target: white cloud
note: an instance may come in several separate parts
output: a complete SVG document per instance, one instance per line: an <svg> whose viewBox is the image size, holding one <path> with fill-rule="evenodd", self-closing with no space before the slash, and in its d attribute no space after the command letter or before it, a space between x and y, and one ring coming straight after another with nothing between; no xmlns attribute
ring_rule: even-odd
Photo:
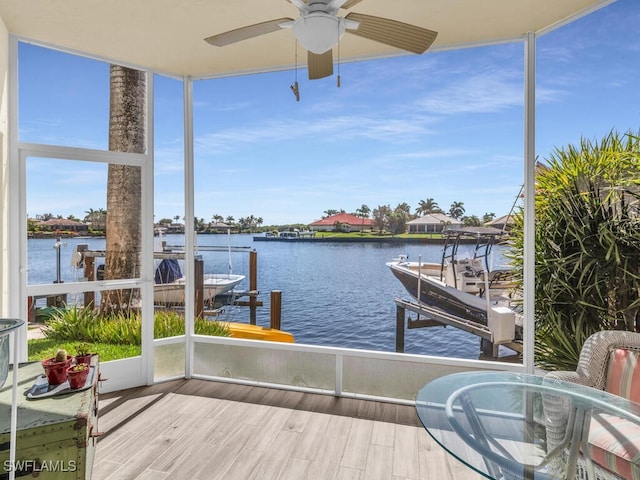
<svg viewBox="0 0 640 480"><path fill-rule="evenodd" d="M506 72L495 71L478 73L460 81L452 80L451 84L441 88L428 95L418 102L429 113L448 115L464 113L490 113L502 111L511 108L521 108L523 103L523 77L522 72Z"/></svg>
<svg viewBox="0 0 640 480"><path fill-rule="evenodd" d="M378 115L374 112L366 114L335 116L319 116L305 120L299 118L270 121L264 124L247 125L239 128L229 128L203 135L195 140L198 150L213 155L226 154L249 145L274 144L280 142L322 139L327 142L361 140L383 140L393 142L404 142L419 135L428 135L430 131L427 125L432 121L427 117L416 115L393 118Z"/></svg>

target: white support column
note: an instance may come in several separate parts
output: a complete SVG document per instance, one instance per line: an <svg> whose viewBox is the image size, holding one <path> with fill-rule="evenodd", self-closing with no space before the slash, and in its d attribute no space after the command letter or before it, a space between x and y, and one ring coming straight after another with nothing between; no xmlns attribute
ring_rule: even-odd
<svg viewBox="0 0 640 480"><path fill-rule="evenodd" d="M142 311L142 329L141 334L145 376L147 384L152 384L154 380L154 304L153 300L154 290L154 240L153 236L154 218L154 127L155 123L154 116L154 73L147 70L146 87L146 114L147 118L146 133L147 144L146 151L147 158L142 167L141 223L142 233L141 238L142 246L141 250L142 254L142 296L143 300Z"/></svg>
<svg viewBox="0 0 640 480"><path fill-rule="evenodd" d="M185 378L191 378L193 371L193 346L195 297L194 254L194 233L195 229L194 220L194 150L193 127L193 81L191 77L184 77L183 82L184 120L184 177L185 199L185 326Z"/></svg>
<svg viewBox="0 0 640 480"><path fill-rule="evenodd" d="M8 149L6 161L7 184L6 201L5 207L7 210L6 217L3 213L3 224L10 228L6 237L7 259L6 265L8 276L3 278L8 282L4 285L8 300L8 305L3 305L3 314L11 318L19 318L25 320L24 326L14 333L17 338L16 345L18 349L16 357L18 362L25 362L28 356L27 347L27 309L26 303L27 265L26 258L27 218L21 213L26 211L26 165L18 150L18 42L15 37L9 36L8 88Z"/></svg>
<svg viewBox="0 0 640 480"><path fill-rule="evenodd" d="M535 201L535 102L536 72L535 68L536 40L535 34L530 32L525 36L525 92L524 125L525 129L524 148L524 283L523 287L524 313L524 326L523 359L525 368L528 373L533 373L534 367L535 321Z"/></svg>
<svg viewBox="0 0 640 480"><path fill-rule="evenodd" d="M10 82L6 81L9 77L9 71L11 64L9 59L11 49L8 30L0 17L0 79L6 79L0 82L0 185L10 185L8 180L9 170L9 134L10 118L9 108ZM8 317L7 311L9 302L9 263L10 253L8 248L11 231L9 227L9 189L2 188L0 192L0 317Z"/></svg>

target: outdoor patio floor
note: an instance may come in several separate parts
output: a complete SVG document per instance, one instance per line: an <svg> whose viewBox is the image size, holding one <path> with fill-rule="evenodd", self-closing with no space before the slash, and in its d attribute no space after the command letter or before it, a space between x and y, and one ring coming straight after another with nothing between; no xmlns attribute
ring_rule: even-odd
<svg viewBox="0 0 640 480"><path fill-rule="evenodd" d="M106 394L100 397L99 429L103 434L97 444L92 480L137 479L243 480L252 479L352 479L473 480L483 478L449 455L432 440L420 424L413 406L409 406L192 379L182 380Z"/></svg>

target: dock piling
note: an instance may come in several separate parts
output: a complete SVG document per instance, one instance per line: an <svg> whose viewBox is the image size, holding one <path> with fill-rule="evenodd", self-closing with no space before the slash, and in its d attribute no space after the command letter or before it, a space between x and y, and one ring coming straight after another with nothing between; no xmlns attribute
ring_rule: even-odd
<svg viewBox="0 0 640 480"><path fill-rule="evenodd" d="M92 256L86 256L84 259L84 278L89 282L95 280L95 273L94 269L95 263L95 258ZM95 299L95 291L85 291L84 294L84 299L83 301L85 306L94 305Z"/></svg>
<svg viewBox="0 0 640 480"><path fill-rule="evenodd" d="M257 252L253 250L249 252L249 290L253 292L257 292ZM251 295L249 298L250 316L250 324L256 325L257 321L257 299L255 295Z"/></svg>
<svg viewBox="0 0 640 480"><path fill-rule="evenodd" d="M204 318L204 261L200 258L196 258L194 261L195 294L195 318Z"/></svg>
<svg viewBox="0 0 640 480"><path fill-rule="evenodd" d="M281 328L281 311L282 295L282 291L275 290L271 291L270 312L270 328L280 330Z"/></svg>
<svg viewBox="0 0 640 480"><path fill-rule="evenodd" d="M397 303L396 314L396 353L404 353L405 333L405 308L401 305Z"/></svg>

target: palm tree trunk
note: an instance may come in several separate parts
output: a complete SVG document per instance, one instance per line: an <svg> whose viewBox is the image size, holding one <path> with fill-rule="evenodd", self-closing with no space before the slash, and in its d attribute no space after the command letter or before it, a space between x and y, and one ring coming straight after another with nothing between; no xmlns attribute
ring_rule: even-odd
<svg viewBox="0 0 640 480"><path fill-rule="evenodd" d="M132 166L110 164L108 168L106 235L105 279L126 279L140 277L141 257L140 253L141 235L141 168ZM146 153L146 73L116 65L112 65L110 73L109 151L135 153ZM104 312L127 312L129 308L137 304L138 290L113 290L104 293L100 309Z"/></svg>

